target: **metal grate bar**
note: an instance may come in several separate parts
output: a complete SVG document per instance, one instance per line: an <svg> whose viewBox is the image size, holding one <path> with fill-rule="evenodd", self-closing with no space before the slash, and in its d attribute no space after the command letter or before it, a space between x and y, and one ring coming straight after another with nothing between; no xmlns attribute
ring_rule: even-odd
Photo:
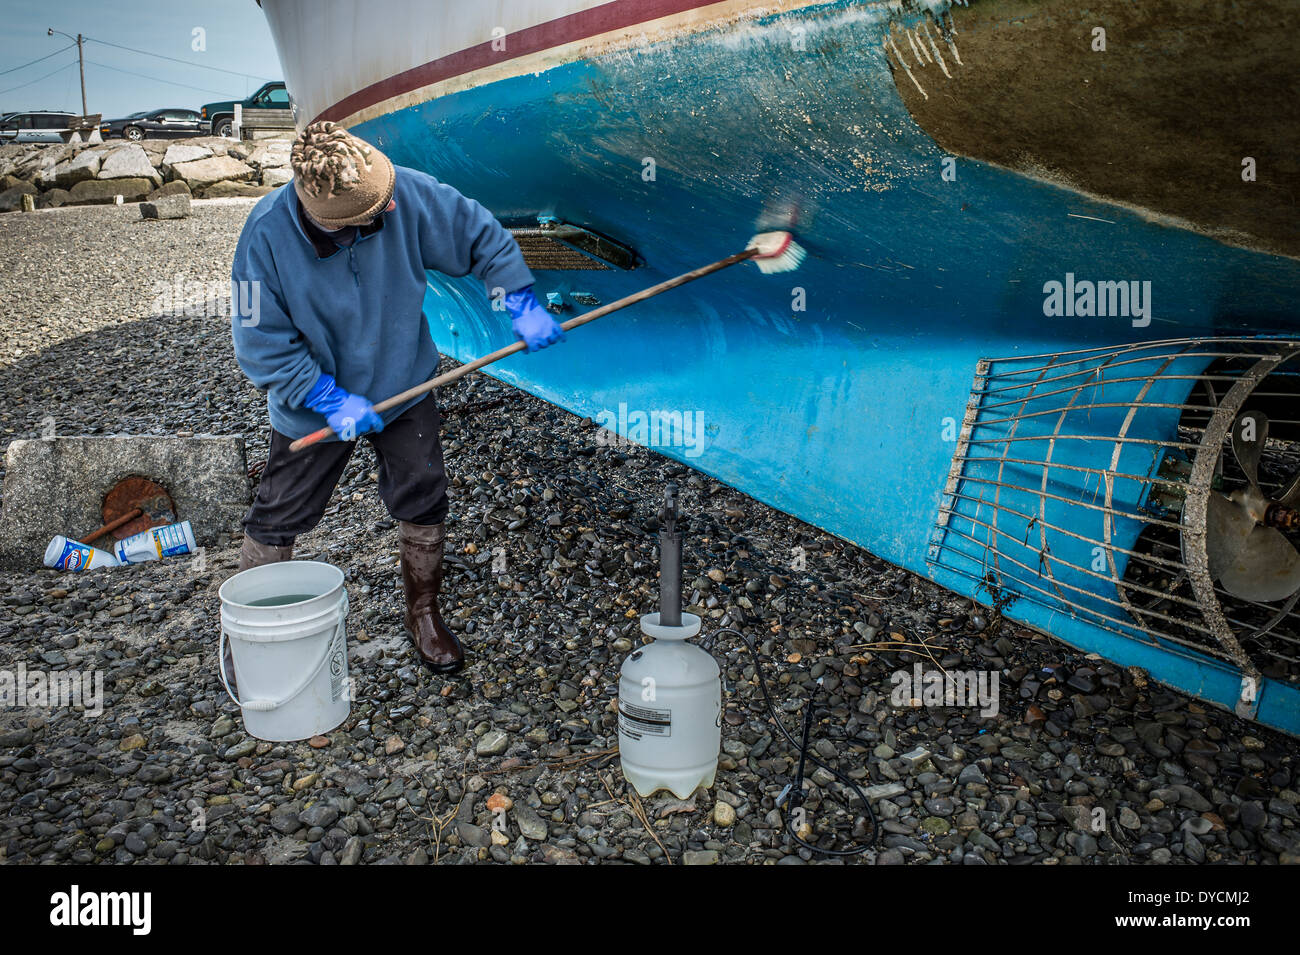
<svg viewBox="0 0 1300 955"><path fill-rule="evenodd" d="M1027 588L1029 593L1017 593L1018 596L1050 610L1067 612L1072 616L1082 615L1096 621L1096 625L1110 632L1152 645L1158 645L1159 641L1167 641L1231 663L1230 657L1212 642L1202 644L1162 631L1138 628L1132 622L1109 616L1093 609L1075 606L1062 607L1059 599L1042 588L1017 580L1016 582ZM984 578L942 561L932 561L935 565L983 585Z"/></svg>
<svg viewBox="0 0 1300 955"><path fill-rule="evenodd" d="M1065 415L1080 411L1087 411L1099 409L1131 409L1135 402L1097 402L1086 404L1079 404L1013 415L1008 417L990 419L976 422L973 427L979 428L1008 423L1017 422L1055 415ZM1143 402L1138 405L1143 409L1156 408L1184 411L1202 409L1203 405L1194 405L1148 402ZM1011 403L1021 406L1029 402L1025 399ZM1047 396L1035 396L1035 400L1039 397Z"/></svg>
<svg viewBox="0 0 1300 955"><path fill-rule="evenodd" d="M1088 589L1059 580L1053 576L1049 578L1053 586L1058 588L1062 587L1101 601L1121 609L1128 609L1124 601L1104 596ZM1005 560L1025 570L1041 579L1042 573L1006 553L995 550L996 559ZM951 533L976 543L989 547L987 541L983 541L956 528L950 527ZM1058 562L1073 569L1110 581L1108 577L1062 560ZM1187 625L1184 620L1166 615L1152 612L1157 617L1181 625ZM1170 596L1160 591L1146 590L1150 594L1164 598ZM1042 552L1031 547L1025 548L1044 557ZM1021 583L1029 583L1022 578L1015 578ZM980 525L995 530L987 524L981 523ZM1201 627L1208 636L1211 631ZM1143 613L1151 612L1144 608L1140 608ZM1070 605L1075 609L1085 609L1074 605ZM1139 589L1134 584L1131 589ZM1063 597L1057 589L1058 597Z"/></svg>
<svg viewBox="0 0 1300 955"><path fill-rule="evenodd" d="M1068 375L1058 379L1039 379L1005 389L1001 389L999 393L1019 389L1029 389L1029 393L1023 396L985 404L980 407L987 409L1021 404L1030 399L1036 400L1062 394L1073 394L1090 387L1102 388L1109 386L1149 381L1150 376L1141 376L1110 378L1095 378L1086 383L1062 388L1052 391L1039 392L1032 390L1038 385L1054 381L1067 379L1076 375ZM1162 380L1177 380L1200 381L1206 380L1204 375L1187 375L1161 374ZM1235 380L1226 377L1218 380ZM1206 407L1198 404L1194 407ZM1143 364L1150 363L1144 359ZM1112 365L1106 368L1116 367Z"/></svg>
<svg viewBox="0 0 1300 955"><path fill-rule="evenodd" d="M955 455L955 460L977 462L993 462L1009 464L1019 464L1034 467L1043 467L1054 468L1143 483L1181 486L1183 482L1172 479L1125 473L1102 468L1068 464L1063 462L983 456Z"/></svg>
<svg viewBox="0 0 1300 955"><path fill-rule="evenodd" d="M1090 510L1121 516L1133 520L1175 529L1181 529L1183 525L1144 515L1126 514L1105 505L1079 500L1043 491L1039 488L1032 488L1001 481L973 476L964 476L963 481L987 485L1003 489L1011 489L1051 500L1059 501ZM965 499L983 501L991 508L1009 513L1019 513L995 502L988 502L981 498L973 498L968 495L955 495Z"/></svg>
<svg viewBox="0 0 1300 955"><path fill-rule="evenodd" d="M1114 553L1120 553L1130 557L1151 561L1162 568L1182 571L1186 569L1181 561L1170 561L1145 555L1140 552L1108 544L1104 541L1075 532L1055 524L1035 515L1028 515L1004 506L998 509L1003 513L1007 513L1027 521L1032 525L1066 535L1086 543L1102 546ZM992 507L996 506L984 499L962 494L958 497ZM994 526L993 528L1001 535L1016 541L1022 546L1029 546L1008 532ZM973 517L963 513L954 512L949 516L983 524ZM1113 578L1092 571L1108 581Z"/></svg>
<svg viewBox="0 0 1300 955"><path fill-rule="evenodd" d="M561 243L539 230L513 230L513 234L524 256L525 262L530 269L545 271L611 270L609 266Z"/></svg>

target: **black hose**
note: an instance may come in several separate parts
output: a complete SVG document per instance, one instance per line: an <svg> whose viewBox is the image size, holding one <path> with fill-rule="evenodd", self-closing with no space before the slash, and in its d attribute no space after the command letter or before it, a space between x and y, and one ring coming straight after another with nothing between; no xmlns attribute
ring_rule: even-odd
<svg viewBox="0 0 1300 955"><path fill-rule="evenodd" d="M867 796L856 782L838 770L820 761L809 753L809 741L816 693L821 687L820 681L806 705L802 730L802 740L796 740L779 717L763 676L761 661L753 642L744 634L732 628L724 628L714 632L713 638L726 632L739 637L749 651L754 664L756 677L770 718L791 747L799 752L797 773L788 797L791 807L798 809L803 800L803 779L806 762L830 773L834 778L856 794L861 801L871 825L871 836L868 841L851 849L826 849L811 844L798 835L794 822L797 813L789 812L785 814L786 831L794 842L814 853L834 857L850 857L862 854L875 846L879 833L879 826ZM865 740L848 736L845 741L868 745Z"/></svg>

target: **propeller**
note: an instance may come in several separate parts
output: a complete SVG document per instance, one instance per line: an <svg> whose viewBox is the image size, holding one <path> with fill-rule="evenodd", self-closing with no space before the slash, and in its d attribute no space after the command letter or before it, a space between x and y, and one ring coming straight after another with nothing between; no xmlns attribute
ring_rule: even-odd
<svg viewBox="0 0 1300 955"><path fill-rule="evenodd" d="M1226 496L1211 490L1207 502L1206 545L1210 574L1231 594L1244 600L1267 602L1285 599L1300 590L1300 553L1281 531L1265 522L1276 518L1276 505L1289 510L1300 502L1300 471L1285 482L1276 500L1270 499L1258 485L1259 466L1268 435L1269 421L1262 411L1243 411L1233 424L1231 440L1234 455L1249 484Z"/></svg>

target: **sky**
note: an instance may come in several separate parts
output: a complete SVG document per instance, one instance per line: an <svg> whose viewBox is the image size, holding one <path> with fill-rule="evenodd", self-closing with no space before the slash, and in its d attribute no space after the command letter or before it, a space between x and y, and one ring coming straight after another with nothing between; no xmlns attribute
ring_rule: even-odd
<svg viewBox="0 0 1300 955"><path fill-rule="evenodd" d="M197 108L204 103L248 96L266 81L284 79L265 18L254 0L4 0L4 31L0 35L0 112L47 109L82 112L75 36L80 33L87 38L84 47L87 112L111 119L141 110L165 108Z"/></svg>

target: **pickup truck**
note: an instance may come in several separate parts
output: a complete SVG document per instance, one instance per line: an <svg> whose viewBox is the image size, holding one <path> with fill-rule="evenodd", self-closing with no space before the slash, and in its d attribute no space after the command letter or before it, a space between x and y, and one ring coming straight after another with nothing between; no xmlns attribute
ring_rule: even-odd
<svg viewBox="0 0 1300 955"><path fill-rule="evenodd" d="M285 82L268 82L247 99L215 102L203 105L200 111L201 119L209 124L211 134L224 137L230 135L233 122L235 104L239 103L245 112L257 109L291 109L291 102Z"/></svg>

